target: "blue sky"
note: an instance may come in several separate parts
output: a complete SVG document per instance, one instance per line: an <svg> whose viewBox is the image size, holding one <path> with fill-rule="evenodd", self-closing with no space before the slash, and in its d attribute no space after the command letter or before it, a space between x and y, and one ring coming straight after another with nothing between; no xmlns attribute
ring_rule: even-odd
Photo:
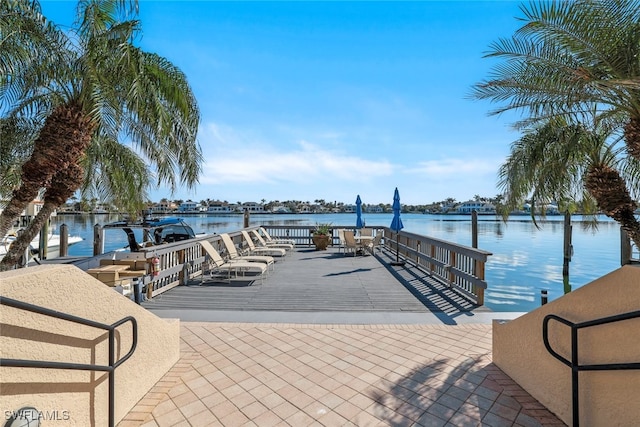
<svg viewBox="0 0 640 427"><path fill-rule="evenodd" d="M141 48L162 55L184 71L196 95L202 116L198 139L205 157L204 171L194 192L182 188L172 195L164 188L152 191L151 198L242 201L285 200L354 202L359 193L364 204L391 203L395 186L399 188L402 204L425 204L451 197L462 201L478 196L496 196L497 170L508 154L510 145L520 135L510 128L515 115L490 116L491 103L468 99L472 85L488 77L493 61L483 57L491 43L503 37L510 37L519 26L519 2L506 1L348 2L140 1ZM67 25L73 21L76 2L43 1L44 14L56 23Z"/></svg>

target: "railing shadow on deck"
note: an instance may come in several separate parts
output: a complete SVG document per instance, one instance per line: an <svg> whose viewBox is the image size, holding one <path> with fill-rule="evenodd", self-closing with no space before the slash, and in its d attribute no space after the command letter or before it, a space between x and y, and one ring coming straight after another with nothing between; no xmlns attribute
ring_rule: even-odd
<svg viewBox="0 0 640 427"><path fill-rule="evenodd" d="M485 276L485 267L488 257L493 254L487 251L421 235L401 231L397 233L385 226L369 226L375 234L379 233L383 234L382 246L396 253L406 261L436 277L461 294L480 306L484 304L484 292L487 287ZM291 226L265 225L264 228L273 236L294 239L297 245L312 245L311 234L313 227L309 226ZM332 245L340 245L337 229L350 229L350 227L335 226L331 228L332 240Z"/></svg>
<svg viewBox="0 0 640 427"><path fill-rule="evenodd" d="M403 268L399 269L389 263L394 259L395 252L386 251L375 255L375 256L393 277L400 283L421 303L444 324L449 325L454 325L458 324L455 319L461 315L472 316L471 311L480 307L479 305L474 303L464 296L457 293L440 280L418 268Z"/></svg>

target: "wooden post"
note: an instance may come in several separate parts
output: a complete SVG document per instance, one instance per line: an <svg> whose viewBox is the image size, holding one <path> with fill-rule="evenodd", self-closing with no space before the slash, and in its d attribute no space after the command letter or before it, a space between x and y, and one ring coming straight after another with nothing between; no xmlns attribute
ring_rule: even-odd
<svg viewBox="0 0 640 427"><path fill-rule="evenodd" d="M38 257L41 259L47 259L48 253L48 240L49 222L47 219L43 225L40 231L39 236L39 240Z"/></svg>
<svg viewBox="0 0 640 427"><path fill-rule="evenodd" d="M476 209L472 210L472 247L474 248L478 248L478 215Z"/></svg>
<svg viewBox="0 0 640 427"><path fill-rule="evenodd" d="M484 281L485 279L485 263L479 260L475 260L474 264L475 264L476 277ZM485 288L475 288L475 292L477 296L477 305L484 305L484 296Z"/></svg>
<svg viewBox="0 0 640 427"><path fill-rule="evenodd" d="M563 276L569 277L569 263L571 260L573 250L572 247L572 235L571 214L567 211L564 215L564 234L563 255L564 253L563 262Z"/></svg>
<svg viewBox="0 0 640 427"><path fill-rule="evenodd" d="M249 222L250 216L249 212L247 208L245 208L244 213L244 222L243 224L244 228L248 228L249 226Z"/></svg>
<svg viewBox="0 0 640 427"><path fill-rule="evenodd" d="M450 267L449 272L449 279L448 277L449 282L449 286L453 286L453 285L455 281L455 275L453 271L457 264L456 263L456 252L450 252L450 256L449 263Z"/></svg>
<svg viewBox="0 0 640 427"><path fill-rule="evenodd" d="M59 255L60 257L64 257L68 256L68 227L67 225L63 223L60 227L60 244Z"/></svg>
<svg viewBox="0 0 640 427"><path fill-rule="evenodd" d="M631 260L631 244L630 239L627 233L621 227L620 229L621 254L621 266L628 264L630 264Z"/></svg>
<svg viewBox="0 0 640 427"><path fill-rule="evenodd" d="M99 224L95 224L94 226L93 247L93 255L95 256L99 255L103 253L104 246L103 245L103 237L102 228Z"/></svg>

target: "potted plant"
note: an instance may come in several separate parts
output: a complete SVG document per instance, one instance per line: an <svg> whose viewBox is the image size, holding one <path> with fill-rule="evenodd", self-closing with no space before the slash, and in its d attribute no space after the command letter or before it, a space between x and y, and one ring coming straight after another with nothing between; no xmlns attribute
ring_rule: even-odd
<svg viewBox="0 0 640 427"><path fill-rule="evenodd" d="M327 247L331 242L332 237L330 233L331 229L331 223L317 223L315 227L312 231L312 239L314 243L316 250L326 250Z"/></svg>

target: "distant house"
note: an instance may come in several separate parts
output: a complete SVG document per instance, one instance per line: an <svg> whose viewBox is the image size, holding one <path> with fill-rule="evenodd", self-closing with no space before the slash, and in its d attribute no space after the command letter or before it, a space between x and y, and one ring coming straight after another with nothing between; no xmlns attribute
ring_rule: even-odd
<svg viewBox="0 0 640 427"><path fill-rule="evenodd" d="M261 204L254 202L246 202L241 205L240 204L239 209L243 213L246 209L249 213L263 213L264 211L264 206Z"/></svg>
<svg viewBox="0 0 640 427"><path fill-rule="evenodd" d="M560 214L559 208L555 202L551 202L547 204L539 203L536 204L536 214L541 214L544 209L545 215L556 215ZM523 211L530 214L532 207L528 202L523 205Z"/></svg>
<svg viewBox="0 0 640 427"><path fill-rule="evenodd" d="M161 201L152 206L150 209L152 213L166 213L175 211L177 209L177 205L173 202L169 201Z"/></svg>
<svg viewBox="0 0 640 427"><path fill-rule="evenodd" d="M314 211L312 207L309 204L305 203L300 203L296 208L298 213L311 213Z"/></svg>
<svg viewBox="0 0 640 427"><path fill-rule="evenodd" d="M479 214L496 214L496 208L492 203L483 201L467 201L457 206L454 213L461 214L471 214L474 210Z"/></svg>
<svg viewBox="0 0 640 427"><path fill-rule="evenodd" d="M373 213L380 213L384 212L384 210L382 206L378 205L371 205L366 207L366 212Z"/></svg>
<svg viewBox="0 0 640 427"><path fill-rule="evenodd" d="M356 206L354 205L344 205L343 208L343 212L348 213L355 213L356 211Z"/></svg>
<svg viewBox="0 0 640 427"><path fill-rule="evenodd" d="M281 205L276 205L271 208L271 212L274 213L291 213L290 209L288 207Z"/></svg>
<svg viewBox="0 0 640 427"><path fill-rule="evenodd" d="M215 201L214 202L210 202L207 208L207 212L212 213L230 213L233 211L232 210L227 202Z"/></svg>
<svg viewBox="0 0 640 427"><path fill-rule="evenodd" d="M186 201L181 203L177 210L180 212L196 212L200 209L197 209L201 206L199 203L191 201L192 200L188 200Z"/></svg>

